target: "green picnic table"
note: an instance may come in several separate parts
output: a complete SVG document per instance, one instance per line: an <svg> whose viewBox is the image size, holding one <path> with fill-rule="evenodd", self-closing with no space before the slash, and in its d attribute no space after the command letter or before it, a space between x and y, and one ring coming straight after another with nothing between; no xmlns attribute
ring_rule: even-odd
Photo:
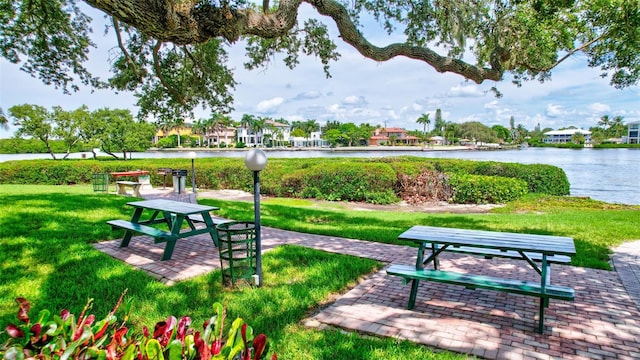
<svg viewBox="0 0 640 360"><path fill-rule="evenodd" d="M568 237L489 231L473 230L424 226L413 226L398 237L401 240L405 240L419 244L415 265L394 264L387 269L388 274L402 277L405 283L411 282L411 290L407 308L412 309L415 303L419 281L424 280L459 285L471 289L479 288L540 297L538 332L544 333L544 309L549 306L549 298L570 301L574 301L574 289L551 284L551 264L558 263L563 264L570 263L570 257L576 254L573 239ZM498 257L521 259L540 275L540 282L534 282L449 271L439 270L438 256L445 251L480 255L487 258ZM433 264L433 270L424 267ZM428 247L431 251L427 252Z"/></svg>
<svg viewBox="0 0 640 360"><path fill-rule="evenodd" d="M165 248L162 260L170 260L176 243L180 239L201 234L209 233L215 246L219 245L215 225L209 212L220 209L218 207L160 199L128 202L127 205L133 207L134 211L130 221L122 220L111 220L106 222L113 227L127 230L119 247L127 247L132 237L136 233L144 234L153 237L155 243L167 242ZM197 222L204 222L204 227L197 228L189 216L196 216L202 220ZM142 219L143 213L151 213L147 219ZM188 224L188 229L183 229L184 223ZM157 225L161 225L169 230L164 230Z"/></svg>

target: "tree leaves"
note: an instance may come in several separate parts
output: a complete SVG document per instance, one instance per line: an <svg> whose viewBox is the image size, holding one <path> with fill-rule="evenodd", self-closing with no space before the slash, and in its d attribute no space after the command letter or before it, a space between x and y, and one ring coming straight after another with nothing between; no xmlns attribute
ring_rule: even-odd
<svg viewBox="0 0 640 360"><path fill-rule="evenodd" d="M601 68L603 77L609 77L612 85L620 89L637 84L640 76L640 7L636 0L372 0L341 1L337 0L279 0L267 11L245 0L225 1L84 0L90 5L115 18L114 27L119 37L120 54L112 63L113 75L107 84L117 90L134 91L141 109L140 117L153 116L162 119L191 116L197 106L224 113L232 109L233 72L226 67L227 57L224 46L246 37L249 60L245 65L248 69L267 66L277 53L284 54L283 60L289 68L298 65L300 54L318 57L328 78L330 61L337 61L340 55L325 23L316 18L305 19L301 26L298 19L301 3L307 3L337 27L340 38L366 57L379 62L404 56L429 65L440 72L452 72L479 83L488 80L501 80L505 73L511 73L516 83L535 79L542 81L549 79L553 69L568 58L579 53L587 54L590 66ZM92 46L90 18L80 10L75 0L0 0L0 54L9 61L21 64L22 70L66 92L78 89L78 83L99 87L107 86L85 68L88 51ZM362 18L368 20L372 18L399 42L376 46L362 34Z"/></svg>
<svg viewBox="0 0 640 360"><path fill-rule="evenodd" d="M89 26L91 19L77 7L74 0L28 0L22 1L0 0L0 53L6 59L14 63L21 63L21 70L41 79L46 84L60 88L66 93L78 89L77 81L83 84L101 88L103 84L86 69L85 64L90 47L95 46L90 37L91 30Z"/></svg>

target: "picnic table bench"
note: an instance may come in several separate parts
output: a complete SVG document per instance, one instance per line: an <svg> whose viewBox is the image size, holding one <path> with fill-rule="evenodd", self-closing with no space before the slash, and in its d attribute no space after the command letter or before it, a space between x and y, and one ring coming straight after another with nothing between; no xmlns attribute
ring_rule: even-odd
<svg viewBox="0 0 640 360"><path fill-rule="evenodd" d="M551 285L551 263L567 264L575 253L574 239L566 237L513 233L418 226L414 226L400 235L398 239L416 242L419 246L415 265L393 264L387 270L387 274L402 277L405 284L411 282L411 289L407 309L413 309L416 299L419 281L424 280L463 286L470 289L487 289L537 297L540 298L538 332L544 333L544 309L549 306L549 299L574 301L574 290L570 287ZM487 257L505 257L525 260L540 276L540 282L535 282L439 270L438 256L444 251L467 253ZM425 251L428 245L431 249L431 254L425 258ZM433 264L434 270L424 268L426 264Z"/></svg>
<svg viewBox="0 0 640 360"><path fill-rule="evenodd" d="M137 197L142 197L140 193L140 188L142 184L143 183L132 181L116 181L116 192L121 195L128 195L127 190L126 192L126 187L131 187L133 190L133 195Z"/></svg>

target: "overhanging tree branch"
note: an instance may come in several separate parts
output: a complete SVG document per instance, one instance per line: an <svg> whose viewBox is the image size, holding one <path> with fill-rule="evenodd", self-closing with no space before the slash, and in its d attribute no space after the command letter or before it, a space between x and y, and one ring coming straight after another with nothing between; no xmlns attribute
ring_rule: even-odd
<svg viewBox="0 0 640 360"><path fill-rule="evenodd" d="M153 52L154 70L158 78L162 84L170 93L175 100L181 104L186 105L186 100L179 91L169 84L162 72L162 69L160 64L159 55L159 51L162 45L162 41L157 41L153 48Z"/></svg>
<svg viewBox="0 0 640 360"><path fill-rule="evenodd" d="M452 72L478 83L488 80L500 81L504 71L494 65L490 68L473 65L453 57L443 56L428 48L397 43L382 47L373 46L357 29L344 6L335 0L281 0L275 12L259 13L251 9L232 9L224 6L218 7L211 4L199 5L169 0L164 1L144 0L85 0L89 4L102 10L135 27L140 31L161 41L179 44L189 44L202 43L214 37L222 37L230 42L234 42L244 35L253 35L265 38L273 38L287 34L295 25L299 7L303 1L313 5L319 13L332 18L338 28L341 38L366 57L376 61L385 61L400 56L422 61L432 66L439 72Z"/></svg>
<svg viewBox="0 0 640 360"><path fill-rule="evenodd" d="M113 23L116 36L118 45L120 49L123 53L128 64L131 66L132 70L136 77L138 81L142 81L142 73L139 69L137 65L133 60L123 43L120 30L119 21L114 17L111 18Z"/></svg>
<svg viewBox="0 0 640 360"><path fill-rule="evenodd" d="M398 43L389 45L385 47L377 47L364 38L353 23L347 11L341 4L336 1L330 0L309 0L308 2L316 8L319 13L330 17L335 21L341 36L343 40L351 45L363 55L368 58L378 61L386 61L398 56L404 56L409 58L423 61L434 67L439 72L451 72L456 73L479 84L485 80L493 80L498 81L502 79L503 72L498 69L493 69L485 68L469 64L459 59L439 55L431 49Z"/></svg>
<svg viewBox="0 0 640 360"><path fill-rule="evenodd" d="M570 57L576 53L582 51L586 49L593 44L600 40L604 38L607 33L605 31L604 33L597 37L593 39L570 51L552 65L548 68L543 70L545 71L549 71L551 70Z"/></svg>

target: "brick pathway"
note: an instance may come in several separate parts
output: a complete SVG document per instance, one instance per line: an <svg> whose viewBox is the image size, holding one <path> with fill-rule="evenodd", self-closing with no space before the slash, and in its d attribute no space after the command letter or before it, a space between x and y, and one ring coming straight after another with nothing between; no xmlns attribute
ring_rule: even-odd
<svg viewBox="0 0 640 360"><path fill-rule="evenodd" d="M612 260L617 271L604 271L561 265L553 265L553 283L574 287L576 294L575 302L552 301L545 313L546 334L536 333L538 299L519 295L483 290L470 290L457 286L421 281L415 309L406 311L409 286L403 286L400 278L386 275L384 269L371 275L332 304L304 322L310 326L333 326L375 335L404 339L431 346L493 359L552 359L640 359L640 241L623 245L617 250ZM147 272L164 283L169 284L219 268L219 259L210 237L202 235L178 241L171 261L160 261L165 244L154 244L151 238L144 236L135 237L128 248L118 248L119 241L108 241L95 244L96 248ZM416 254L414 248L262 228L263 250L284 244L295 244L332 252L371 258L387 263L411 263ZM482 258L457 254L446 254L441 257L442 268L480 274L489 274L535 280L538 275L518 261L502 259L487 260Z"/></svg>

